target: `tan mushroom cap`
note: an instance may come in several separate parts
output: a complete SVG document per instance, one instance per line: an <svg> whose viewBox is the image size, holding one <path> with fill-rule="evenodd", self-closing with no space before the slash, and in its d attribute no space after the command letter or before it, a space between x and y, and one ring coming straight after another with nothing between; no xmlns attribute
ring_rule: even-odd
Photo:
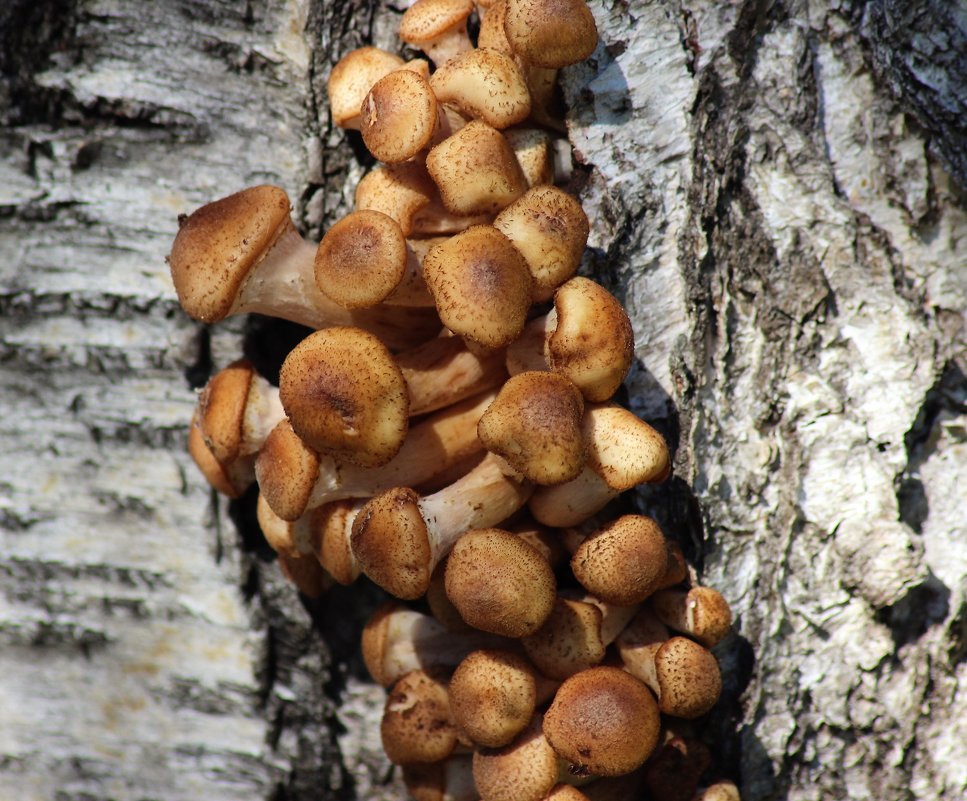
<svg viewBox="0 0 967 801"><path fill-rule="evenodd" d="M495 49L479 48L462 53L439 68L430 78L430 85L440 102L451 104L467 117L480 120L497 129L502 129L524 121L530 114L531 102L524 76L511 57Z"/></svg>
<svg viewBox="0 0 967 801"><path fill-rule="evenodd" d="M249 360L241 359L233 362L212 376L200 393L197 406L198 413L197 422L212 455L219 463L229 463L235 460L239 455L246 402L254 379L258 376L253 365Z"/></svg>
<svg viewBox="0 0 967 801"><path fill-rule="evenodd" d="M648 684L656 694L661 712L676 717L691 719L704 715L715 705L721 693L722 683L718 662L710 651L698 643L686 637L676 636L669 639L658 648L654 655L655 671L655 685Z"/></svg>
<svg viewBox="0 0 967 801"><path fill-rule="evenodd" d="M207 323L213 323L229 315L249 273L287 229L292 228L289 198L283 189L269 185L262 185L246 189L202 206L190 215L179 220L179 228L168 260L174 284L180 303L189 316Z"/></svg>
<svg viewBox="0 0 967 801"><path fill-rule="evenodd" d="M670 470L670 458L666 441L653 427L630 411L614 404L588 405L584 418L585 436L589 444L587 463L612 489L623 492L641 483L664 481Z"/></svg>
<svg viewBox="0 0 967 801"><path fill-rule="evenodd" d="M351 526L362 504L358 501L348 500L339 500L324 504L307 512L303 519L307 519L312 549L320 563L337 583L344 585L352 584L359 576L361 572L358 564L352 554L350 546Z"/></svg>
<svg viewBox="0 0 967 801"><path fill-rule="evenodd" d="M532 718L537 701L537 684L532 666L523 657L506 650L478 650L470 653L455 670L448 687L450 709L456 724L475 744L495 748L508 744L525 728Z"/></svg>
<svg viewBox="0 0 967 801"><path fill-rule="evenodd" d="M392 763L402 764L436 762L448 757L457 745L457 732L450 713L446 682L440 670L430 669L411 671L398 680L390 690L384 708L380 731L384 751Z"/></svg>
<svg viewBox="0 0 967 801"><path fill-rule="evenodd" d="M509 56L513 56L514 54L506 35L504 28L504 23L507 5L505 0L498 0L490 5L485 14L481 18L477 44L478 48L487 48L497 50Z"/></svg>
<svg viewBox="0 0 967 801"><path fill-rule="evenodd" d="M550 368L566 375L582 390L587 400L597 403L609 399L621 384L631 364L634 353L634 335L627 313L617 299L603 287L584 277L574 277L562 284L554 294L556 325L552 334L548 337L546 348Z"/></svg>
<svg viewBox="0 0 967 801"><path fill-rule="evenodd" d="M579 202L566 192L552 185L534 186L517 200L498 214L493 224L509 238L524 257L534 278L535 300L545 300L551 297L559 286L573 277L579 266L589 236L589 221ZM569 299L568 291L563 294L558 312L557 328L551 339L550 351L553 356L557 349L555 345L566 337L572 337L567 344L573 352L573 335L567 328L576 323L574 306ZM628 330L601 332L584 330L584 336L600 340L603 336L620 334L623 347L630 341L633 348L633 339ZM586 362L592 351L589 347L581 352ZM629 366L631 353L629 348L627 361ZM577 289L584 285L578 281ZM602 327L610 324L598 322ZM607 391L603 389L597 395Z"/></svg>
<svg viewBox="0 0 967 801"><path fill-rule="evenodd" d="M404 378L388 349L373 335L360 329L348 327L333 327L312 333L292 350L281 366L279 384L280 398L294 430L311 448L340 460L366 467L376 467L387 463L400 449L408 428L408 392Z"/></svg>
<svg viewBox="0 0 967 801"><path fill-rule="evenodd" d="M487 528L467 532L457 541L449 555L445 575L445 592L465 622L477 629L516 639L534 633L544 622L551 612L555 600L556 582L551 568L540 554L516 535L500 529Z"/></svg>
<svg viewBox="0 0 967 801"><path fill-rule="evenodd" d="M371 88L380 78L404 66L403 58L375 47L362 47L352 51L339 60L332 70L327 83L328 98L333 121L338 127L358 129L362 102Z"/></svg>
<svg viewBox="0 0 967 801"><path fill-rule="evenodd" d="M411 46L422 50L439 66L460 53L470 49L472 45L467 34L467 20L473 10L473 0L417 0L403 15L400 21L399 32L400 39Z"/></svg>
<svg viewBox="0 0 967 801"><path fill-rule="evenodd" d="M561 68L584 60L592 54L597 44L598 38L595 21L585 0L507 0L504 24L507 39L515 54L529 64L547 68Z"/></svg>
<svg viewBox="0 0 967 801"><path fill-rule="evenodd" d="M652 694L642 682L620 669L603 666L588 669L565 680L544 717L544 733L556 753L572 765L571 770L578 775L614 776L629 773L642 765L657 745L660 726L659 709Z"/></svg>
<svg viewBox="0 0 967 801"><path fill-rule="evenodd" d="M482 801L542 801L558 781L558 759L542 730L542 722L539 715L535 715L525 730L509 744L498 749L478 748L473 755L473 775Z"/></svg>
<svg viewBox="0 0 967 801"><path fill-rule="evenodd" d="M572 556L571 567L576 579L590 592L599 598L612 604L628 606L639 603L659 589L666 575L668 552L665 536L654 519L640 515L625 515L596 530L583 541Z"/></svg>
<svg viewBox="0 0 967 801"><path fill-rule="evenodd" d="M546 677L561 680L600 663L604 659L607 645L602 638L601 631L603 616L601 610L593 604L559 597L555 601L551 613L537 632L521 640L528 657Z"/></svg>
<svg viewBox="0 0 967 801"><path fill-rule="evenodd" d="M528 187L550 184L554 179L554 161L551 140L545 131L535 128L510 128L502 132L513 150L524 175Z"/></svg>
<svg viewBox="0 0 967 801"><path fill-rule="evenodd" d="M406 240L398 223L388 215L374 210L358 210L350 213L333 225L322 238L315 257L315 280L321 291L345 308L360 308L373 306L381 302L396 289L406 272L409 255Z"/></svg>
<svg viewBox="0 0 967 801"><path fill-rule="evenodd" d="M426 168L439 190L444 206L455 215L470 215L488 213L495 214L521 196L527 189L527 182L512 147L502 133L481 120L474 120L431 149L426 160Z"/></svg>
<svg viewBox="0 0 967 801"><path fill-rule="evenodd" d="M669 589L657 592L652 598L652 605L657 616L672 629L690 635L708 648L712 648L729 633L732 623L732 612L728 603L720 592L711 587L697 586L686 591Z"/></svg>
<svg viewBox="0 0 967 801"><path fill-rule="evenodd" d="M255 461L255 472L260 488L260 495L275 513L284 520L296 520L304 513L319 473L320 459L318 453L307 445L294 431L289 420L285 419L278 424L267 437Z"/></svg>
<svg viewBox="0 0 967 801"><path fill-rule="evenodd" d="M418 214L432 202L438 192L424 165L414 162L407 162L375 168L368 173L358 182L355 193L355 203L357 210L368 209L382 212L396 221L407 238L414 233L414 221Z"/></svg>
<svg viewBox="0 0 967 801"><path fill-rule="evenodd" d="M575 385L563 376L547 372L531 371L518 374L508 379L478 424L478 435L485 448L503 458L515 470L529 480L542 485L560 484L576 477L583 467L587 450L582 425L584 406L583 397Z"/></svg>
<svg viewBox="0 0 967 801"><path fill-rule="evenodd" d="M360 128L365 145L373 156L382 162L393 163L407 161L429 146L439 125L437 97L426 78L410 70L397 70L379 79L372 87L363 101L361 108Z"/></svg>
<svg viewBox="0 0 967 801"><path fill-rule="evenodd" d="M254 464L254 455L228 463L221 463L216 459L207 445L198 423L196 411L189 428L188 435L188 451L199 470L210 486L220 493L230 498L239 498L255 480Z"/></svg>
<svg viewBox="0 0 967 801"><path fill-rule="evenodd" d="M484 347L499 348L514 340L522 331L531 302L531 276L523 259L507 238L491 226L475 226L449 238L429 251L423 262L424 277L435 302L442 321L451 331Z"/></svg>

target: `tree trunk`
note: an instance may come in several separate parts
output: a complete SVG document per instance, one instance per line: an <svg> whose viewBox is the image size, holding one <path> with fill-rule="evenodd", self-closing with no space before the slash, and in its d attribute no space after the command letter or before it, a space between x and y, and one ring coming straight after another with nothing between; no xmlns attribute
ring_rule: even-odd
<svg viewBox="0 0 967 801"><path fill-rule="evenodd" d="M624 400L665 432L676 453L673 480L630 499L681 542L704 582L723 590L736 612L735 634L717 649L727 688L706 726L718 773L736 779L745 799L963 798L967 792L967 495L967 382L964 363L967 298L967 19L950 4L795 2L634 2L592 5L602 42L590 61L563 73L580 195L593 226L585 269L624 300L634 323L638 351ZM184 451L195 388L215 369L246 353L270 376L304 329L255 317L205 327L188 320L177 305L164 262L181 213L252 183L279 183L297 203L297 223L313 238L350 207L355 184L369 166L358 139L330 126L325 97L327 71L344 52L369 41L394 50L399 8L348 2L185 0L10 0L0 8L0 584L0 798L231 799L403 798L401 786L378 749L382 691L367 681L357 653L358 628L380 595L371 588L340 589L309 603L285 583L253 520L253 497L229 504L207 490Z"/></svg>

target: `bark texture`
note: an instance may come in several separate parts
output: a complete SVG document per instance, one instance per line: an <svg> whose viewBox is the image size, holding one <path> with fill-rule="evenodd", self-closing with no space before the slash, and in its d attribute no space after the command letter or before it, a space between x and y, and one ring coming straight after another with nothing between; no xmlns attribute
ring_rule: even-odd
<svg viewBox="0 0 967 801"><path fill-rule="evenodd" d="M709 583L725 593L737 613L736 633L718 648L727 691L705 727L720 772L737 780L745 799L959 799L967 795L967 385L966 17L956 4L872 2L648 2L592 3L602 42L589 63L566 71L564 83L581 197L593 225L585 269L624 300L636 328L637 355L624 400L665 432L676 451L676 476L666 485L624 500L659 517ZM377 739L383 692L365 681L356 650L359 626L379 594L342 588L310 604L283 581L253 522L253 497L229 504L207 491L185 453L185 432L197 388L211 371L246 353L270 375L304 330L256 318L200 327L179 311L164 261L180 214L246 185L272 181L291 192L302 229L312 237L350 207L354 185L370 164L358 140L329 125L324 88L329 69L344 52L370 41L393 49L398 8L351 2L184 0L13 0L0 7L0 688L0 799L237 799L402 798Z"/></svg>

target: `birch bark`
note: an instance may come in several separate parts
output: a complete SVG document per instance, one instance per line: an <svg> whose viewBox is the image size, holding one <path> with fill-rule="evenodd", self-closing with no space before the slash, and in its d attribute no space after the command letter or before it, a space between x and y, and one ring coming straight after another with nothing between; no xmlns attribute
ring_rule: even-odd
<svg viewBox="0 0 967 801"><path fill-rule="evenodd" d="M593 236L584 269L622 297L634 321L638 357L627 385L627 404L663 429L677 450L673 481L632 499L681 541L704 581L723 590L737 612L736 633L718 649L727 689L707 728L719 772L737 780L746 799L961 798L967 794L967 382L965 378L967 18L954 4L834 2L595 2L601 45L587 64L565 72L570 134ZM383 693L363 681L355 637L375 594L341 590L306 604L283 582L253 523L251 499L228 505L205 489L183 448L194 392L210 372L246 352L270 374L303 331L256 318L201 328L178 310L164 261L180 213L254 182L276 182L291 192L301 228L312 237L349 208L355 183L369 166L354 139L329 126L324 81L337 57L366 41L393 48L399 8L352 2L185 0L12 0L0 8L0 706L0 799L401 798L375 735Z"/></svg>

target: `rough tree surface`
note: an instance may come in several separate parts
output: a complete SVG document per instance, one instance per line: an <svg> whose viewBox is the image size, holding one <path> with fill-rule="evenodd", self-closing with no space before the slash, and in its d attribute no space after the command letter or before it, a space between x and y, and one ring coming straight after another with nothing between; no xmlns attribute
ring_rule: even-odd
<svg viewBox="0 0 967 801"><path fill-rule="evenodd" d="M964 335L967 304L967 13L955 2L647 2L592 3L602 42L587 64L568 70L564 81L581 198L594 225L585 270L620 295L634 320L638 358L627 383L626 403L662 428L677 451L674 479L633 499L681 541L704 581L723 590L737 613L736 633L718 648L727 688L706 729L721 772L737 780L745 799L961 799L967 796L967 393ZM366 41L393 48L399 7L297 0L8 0L0 6L0 760L0 799L397 799L403 796L374 736L383 692L366 681L355 648L359 625L379 594L341 590L308 605L284 581L252 522L252 497L228 505L206 489L184 451L195 388L212 372L245 352L270 374L304 330L253 318L202 327L178 309L164 261L180 214L246 185L273 181L290 191L302 230L314 237L349 208L355 183L369 166L358 140L330 127L324 81L339 56Z"/></svg>

